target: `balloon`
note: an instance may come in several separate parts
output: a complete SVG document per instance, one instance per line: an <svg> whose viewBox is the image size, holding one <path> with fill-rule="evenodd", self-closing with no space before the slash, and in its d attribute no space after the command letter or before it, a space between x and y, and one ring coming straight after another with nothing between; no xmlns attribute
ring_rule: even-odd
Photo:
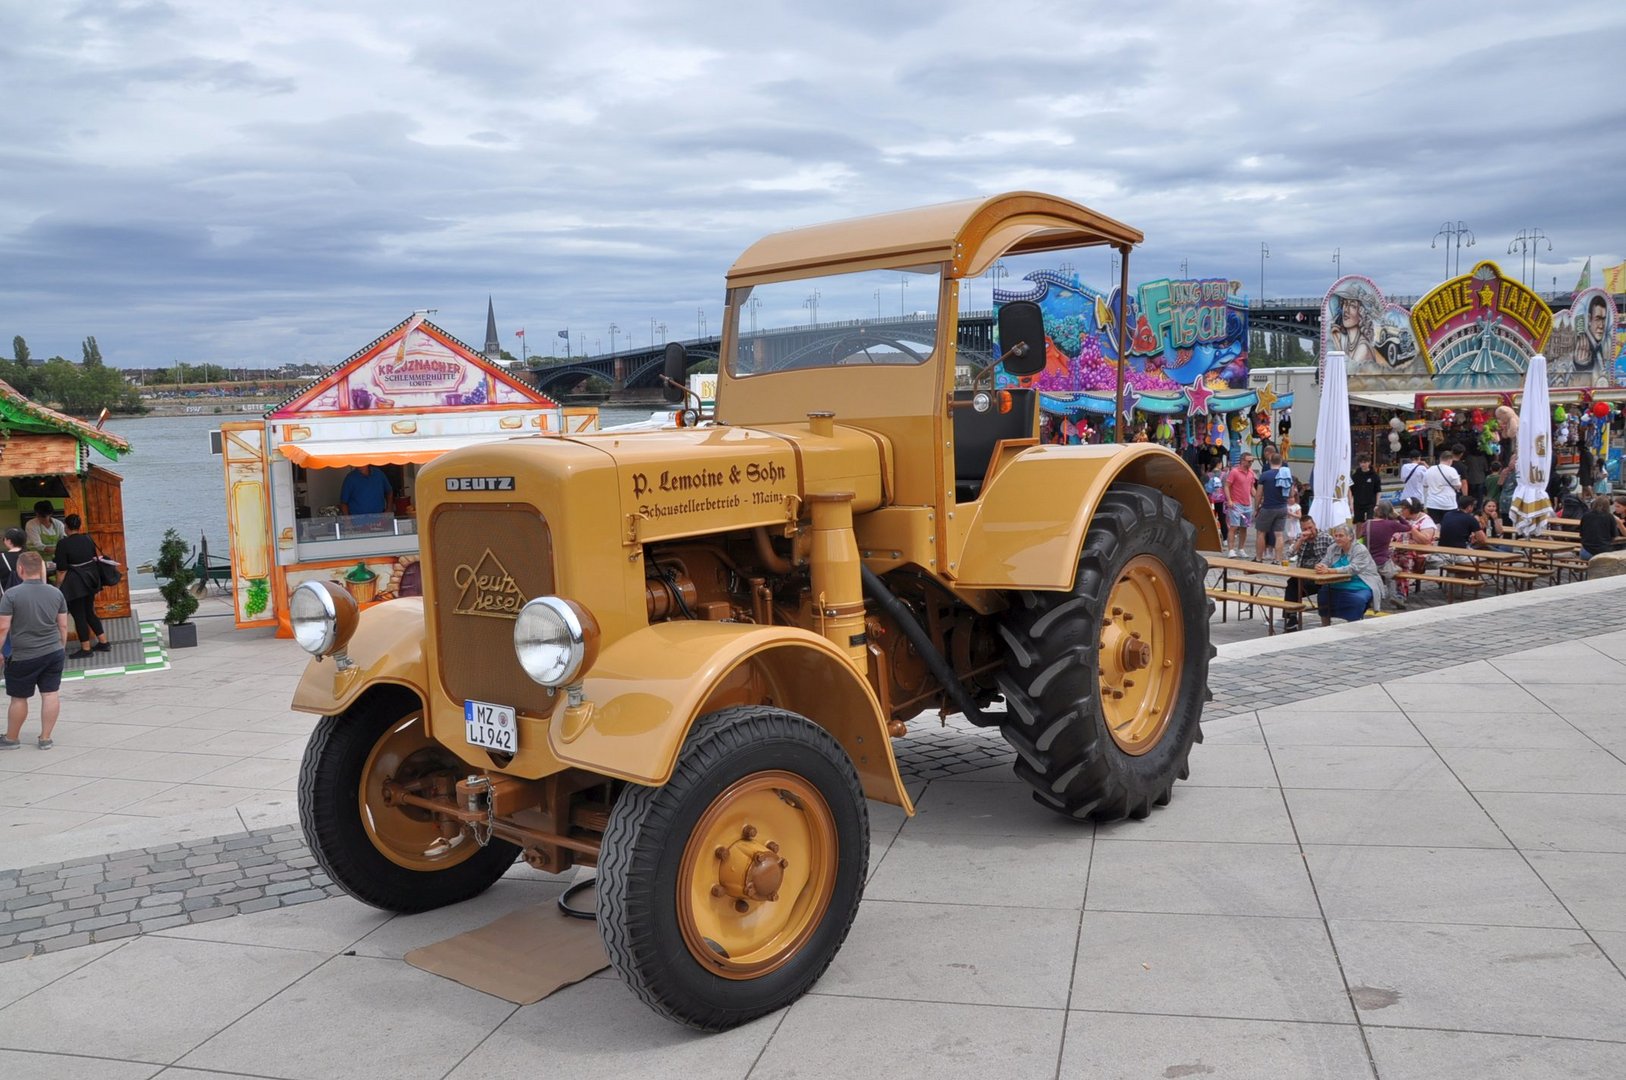
<svg viewBox="0 0 1626 1080"><path fill-rule="evenodd" d="M1554 407L1553 418L1556 422L1561 423L1568 417L1564 406L1561 404Z"/></svg>
<svg viewBox="0 0 1626 1080"><path fill-rule="evenodd" d="M1403 430L1404 426L1403 422L1398 416L1394 416L1390 420L1388 425L1393 432L1397 433Z"/></svg>
<svg viewBox="0 0 1626 1080"><path fill-rule="evenodd" d="M1595 401L1592 406L1592 415L1600 419L1606 418L1610 415L1611 409L1609 403L1602 401Z"/></svg>
<svg viewBox="0 0 1626 1080"><path fill-rule="evenodd" d="M1401 445L1400 435L1398 433L1391 431L1388 437L1390 450L1393 452L1398 452Z"/></svg>

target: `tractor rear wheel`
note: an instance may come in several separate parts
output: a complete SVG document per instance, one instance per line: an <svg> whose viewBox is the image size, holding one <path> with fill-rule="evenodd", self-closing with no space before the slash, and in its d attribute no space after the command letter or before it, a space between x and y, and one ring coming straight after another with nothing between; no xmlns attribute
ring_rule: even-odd
<svg viewBox="0 0 1626 1080"><path fill-rule="evenodd" d="M658 1012L680 1023L711 1031L728 1029L794 1002L822 975L844 941L861 898L868 857L867 809L855 769L838 742L811 721L782 709L747 706L716 711L695 722L669 780L662 787L628 786L617 800L602 842L597 887L600 932L612 964L634 993Z"/></svg>
<svg viewBox="0 0 1626 1080"><path fill-rule="evenodd" d="M1008 706L1001 732L1018 753L1014 771L1033 787L1036 801L1079 819L1142 818L1169 801L1175 780L1187 778L1190 747L1199 740L1211 647L1202 561L1195 551L1195 531L1173 499L1147 486L1120 483L1107 491L1090 522L1072 589L1065 592L1021 592L999 626L1007 660L998 680Z"/></svg>

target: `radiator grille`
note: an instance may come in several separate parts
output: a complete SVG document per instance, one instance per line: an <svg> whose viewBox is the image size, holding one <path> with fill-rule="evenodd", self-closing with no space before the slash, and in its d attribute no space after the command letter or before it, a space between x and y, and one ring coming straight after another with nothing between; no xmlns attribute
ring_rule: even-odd
<svg viewBox="0 0 1626 1080"><path fill-rule="evenodd" d="M532 716L548 716L553 704L547 690L527 677L513 654L513 634L516 611L528 600L555 592L551 537L545 518L532 507L516 504L442 505L431 522L430 551L434 571L433 606L440 681L448 696L456 702L471 699L511 705Z"/></svg>

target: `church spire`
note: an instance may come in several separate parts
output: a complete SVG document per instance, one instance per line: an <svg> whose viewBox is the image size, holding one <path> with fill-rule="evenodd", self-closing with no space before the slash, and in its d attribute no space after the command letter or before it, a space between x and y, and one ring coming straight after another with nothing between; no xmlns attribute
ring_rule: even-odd
<svg viewBox="0 0 1626 1080"><path fill-rule="evenodd" d="M488 361L496 362L501 359L501 345L497 330L492 299L488 294L488 309L486 335L484 347L484 356Z"/></svg>

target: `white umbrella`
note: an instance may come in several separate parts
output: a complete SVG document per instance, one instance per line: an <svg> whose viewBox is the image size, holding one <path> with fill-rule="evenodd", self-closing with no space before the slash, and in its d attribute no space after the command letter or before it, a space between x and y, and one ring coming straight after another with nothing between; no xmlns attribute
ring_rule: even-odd
<svg viewBox="0 0 1626 1080"><path fill-rule="evenodd" d="M1552 414L1549 402L1546 357L1537 353L1529 360L1520 410L1516 465L1516 485L1510 509L1510 518L1516 533L1528 537L1539 531L1553 511L1547 492L1552 464Z"/></svg>
<svg viewBox="0 0 1626 1080"><path fill-rule="evenodd" d="M1321 530L1325 531L1351 520L1350 497L1351 440L1345 357L1342 351L1329 351L1323 370L1320 405L1315 438L1312 477L1313 498L1310 509L1311 518Z"/></svg>

